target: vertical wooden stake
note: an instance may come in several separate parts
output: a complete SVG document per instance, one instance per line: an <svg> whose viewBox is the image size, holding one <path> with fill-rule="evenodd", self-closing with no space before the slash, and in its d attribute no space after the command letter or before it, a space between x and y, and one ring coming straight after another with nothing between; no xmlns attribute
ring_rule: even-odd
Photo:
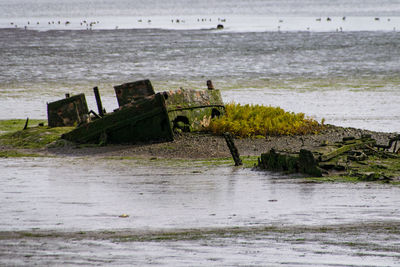
<svg viewBox="0 0 400 267"><path fill-rule="evenodd" d="M95 87L93 88L97 104L98 110L100 117L103 117L104 115L104 111L103 109L101 100L99 91L98 87Z"/></svg>
<svg viewBox="0 0 400 267"><path fill-rule="evenodd" d="M228 147L231 153L233 159L235 163L235 166L239 166L242 165L242 160L241 162L240 156L238 150L235 145L233 139L232 135L228 132L224 133L224 135L226 142Z"/></svg>
<svg viewBox="0 0 400 267"><path fill-rule="evenodd" d="M29 118L29 116L26 120L25 125L23 129L24 130L26 130L28 126Z"/></svg>
<svg viewBox="0 0 400 267"><path fill-rule="evenodd" d="M208 90L214 90L214 88L213 84L211 80L207 80L207 86Z"/></svg>

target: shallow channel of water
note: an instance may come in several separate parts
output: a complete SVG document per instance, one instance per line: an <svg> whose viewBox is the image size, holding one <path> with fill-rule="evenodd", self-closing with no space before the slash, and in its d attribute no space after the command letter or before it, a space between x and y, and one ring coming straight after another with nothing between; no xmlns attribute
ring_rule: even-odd
<svg viewBox="0 0 400 267"><path fill-rule="evenodd" d="M400 188L382 184L353 183L308 183L304 179L226 166L210 166L199 161L143 160L115 160L85 157L81 158L25 158L0 160L1 177L0 182L0 223L3 234L25 231L29 233L42 232L67 233L67 237L47 237L5 238L0 241L0 263L7 265L29 265L33 262L48 265L109 265L122 266L155 264L175 266L197 265L202 266L276 265L303 266L393 266L400 263L400 237L398 232L380 231L386 227L399 227ZM118 235L125 231L134 236L138 233L143 239L122 240ZM179 232L188 229L199 232L198 236L188 238ZM168 233L167 237L156 238L153 231L162 231ZM80 238L79 234L88 231L94 233L94 237ZM115 233L108 237L96 237L105 232ZM367 228L363 231L364 225L380 225ZM121 214L129 214L128 218L120 218Z"/></svg>
<svg viewBox="0 0 400 267"><path fill-rule="evenodd" d="M194 165L194 163L165 162L161 164L155 160L153 167L151 161L143 163L127 160L112 160L88 158L75 159L45 158L27 158L23 159L1 159L2 178L0 182L2 204L0 209L2 230L51 229L68 229L91 230L125 228L185 228L229 226L282 225L316 225L348 223L362 221L398 220L400 201L400 188L385 185L367 184L305 183L301 180L270 173L259 172L227 166L222 167ZM118 216L125 213L131 217L122 219Z"/></svg>

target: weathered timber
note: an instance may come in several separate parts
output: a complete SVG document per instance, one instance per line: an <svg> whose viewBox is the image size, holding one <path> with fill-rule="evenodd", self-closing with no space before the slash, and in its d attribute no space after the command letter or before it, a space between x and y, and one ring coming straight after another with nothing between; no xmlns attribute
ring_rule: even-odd
<svg viewBox="0 0 400 267"><path fill-rule="evenodd" d="M322 176L322 172L318 165L318 162L311 151L303 149L301 149L299 154L298 167L298 172L308 174L316 177L320 177Z"/></svg>
<svg viewBox="0 0 400 267"><path fill-rule="evenodd" d="M322 145L311 150L302 149L297 153L290 154L285 152L277 152L272 149L267 153L262 154L258 161L258 168L273 171L281 171L289 173L302 173L317 177L324 175L342 175L355 177L364 181L388 181L394 178L400 178L400 158L397 154L379 150L377 148L376 141L368 136L364 136L363 138L357 139L351 137L344 138L342 142L338 142L332 145Z"/></svg>
<svg viewBox="0 0 400 267"><path fill-rule="evenodd" d="M239 166L242 165L242 162L240 158L239 152L237 148L234 143L234 141L232 136L229 132L225 132L227 133L224 133L224 137L226 141L228 147L231 153L233 159L235 163L235 166Z"/></svg>
<svg viewBox="0 0 400 267"><path fill-rule="evenodd" d="M214 90L215 89L211 80L207 80L206 85L207 83L207 89L210 90Z"/></svg>
<svg viewBox="0 0 400 267"><path fill-rule="evenodd" d="M209 90L199 90L185 89L181 88L177 90L172 90L163 92L169 117L174 129L179 129L183 131L187 131L200 130L209 125L211 118L221 115L224 111L224 106L221 95L219 90L215 90L210 80L206 82ZM143 80L124 84L114 87L120 107L129 103L134 102L144 97L149 96L154 94L154 90L149 80Z"/></svg>
<svg viewBox="0 0 400 267"><path fill-rule="evenodd" d="M180 128L179 125L183 123L185 128L188 131L202 130L209 125L212 118L220 116L224 113L224 106L221 95L219 90L203 90L181 89L173 91L167 91L163 93L164 95L169 118L174 128Z"/></svg>
<svg viewBox="0 0 400 267"><path fill-rule="evenodd" d="M25 124L23 130L26 130L28 128L29 118L30 117L28 117L25 122Z"/></svg>
<svg viewBox="0 0 400 267"><path fill-rule="evenodd" d="M396 135L396 136L389 139L388 145L377 145L375 146L379 149L389 150L392 146L394 142L395 144L395 145L393 149L393 153L396 153L397 152L396 147L397 149L397 141L400 141L400 135Z"/></svg>
<svg viewBox="0 0 400 267"><path fill-rule="evenodd" d="M134 101L141 99L145 97L150 96L155 94L155 92L151 83L150 80L140 80L142 81L138 81L122 84L123 85L114 86L114 88L118 102L119 106L121 107Z"/></svg>
<svg viewBox="0 0 400 267"><path fill-rule="evenodd" d="M262 169L274 171L280 171L290 173L295 173L299 171L298 163L299 159L299 155L297 154L291 154L283 152L276 152L275 149L271 149L268 153L265 153L261 154L261 156L259 160L258 167Z"/></svg>
<svg viewBox="0 0 400 267"><path fill-rule="evenodd" d="M173 141L173 134L166 109L163 95L158 93L154 95L141 99L124 106L118 111L112 113L106 114L101 118L85 124L62 136L62 138L79 143L130 143L154 141Z"/></svg>
<svg viewBox="0 0 400 267"><path fill-rule="evenodd" d="M87 122L73 131L64 135L64 138L73 141L80 143L127 143L164 140L168 141L173 140L173 131L184 131L201 130L208 126L212 118L219 116L224 113L224 106L221 95L219 90L198 90L182 89L155 94L152 86L149 80L144 80L131 83L122 84L114 87L120 107L112 113L106 114L103 110L97 86L94 90L100 116L91 110L86 116L93 114L95 119L91 122ZM128 115L124 115L127 111Z"/></svg>
<svg viewBox="0 0 400 267"><path fill-rule="evenodd" d="M263 153L260 158L258 166L259 168L274 171L281 171L287 173L302 173L307 174L318 177L322 176L322 172L318 166L318 164L313 155L310 151L302 149L299 154L293 154L282 152L276 152L273 148L267 153Z"/></svg>
<svg viewBox="0 0 400 267"><path fill-rule="evenodd" d="M105 113L105 110L103 108L101 99L98 87L94 87L93 89L97 105L100 118L101 117L103 117Z"/></svg>
<svg viewBox="0 0 400 267"><path fill-rule="evenodd" d="M48 126L53 127L74 126L87 121L88 117L88 109L86 99L84 94L78 94L70 97L53 102L47 104L48 122Z"/></svg>
<svg viewBox="0 0 400 267"><path fill-rule="evenodd" d="M377 142L373 139L368 138L364 139L354 139L345 141L336 148L331 151L330 152L321 154L318 161L323 161L321 162L327 161L344 153L355 149L362 148L368 145L373 145ZM320 151L315 151L318 152Z"/></svg>

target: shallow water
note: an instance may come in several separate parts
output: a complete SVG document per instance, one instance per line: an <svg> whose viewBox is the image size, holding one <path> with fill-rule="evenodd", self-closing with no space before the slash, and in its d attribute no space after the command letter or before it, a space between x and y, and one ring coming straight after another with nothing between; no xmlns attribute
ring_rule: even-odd
<svg viewBox="0 0 400 267"><path fill-rule="evenodd" d="M22 230L35 228L56 229L88 229L92 230L114 228L189 228L196 227L268 225L318 225L367 221L394 220L398 219L400 199L399 188L384 185L364 184L337 184L333 183L317 184L302 183L298 180L279 175L229 167L216 167L196 166L190 163L171 167L168 162L152 166L152 162L136 163L128 160L62 159L28 159L2 159L0 163L2 171L1 189L2 201L1 213L8 216L1 216L2 230ZM117 217L124 213L129 214L130 218L122 219Z"/></svg>
<svg viewBox="0 0 400 267"><path fill-rule="evenodd" d="M146 264L195 265L285 264L337 266L341 264L356 266L392 265L400 260L400 251L394 248L400 243L398 233L391 236L381 232L382 226L374 227L369 236L357 233L364 223L377 223L388 226L399 224L400 189L389 185L371 184L304 183L302 179L265 172L259 172L227 166L206 166L201 161L195 162L96 159L92 158L21 158L21 159L0 159L1 178L0 183L0 219L1 231L44 231L55 230L61 233L72 233L72 239L44 238L7 239L0 241L0 245L10 253L3 253L0 262L9 263L28 264L30 260L45 264L108 264L113 265ZM151 237L151 231L162 230L173 234L186 229L198 229L203 237L186 240L177 233L177 240L119 242L118 231L130 231ZM114 237L97 240L77 238L79 231L110 231L118 233ZM207 234L208 229L219 229L229 235ZM335 226L343 230L321 231L317 227ZM244 231L237 234L229 234L233 226ZM264 231L262 227L277 227L270 231ZM129 214L128 218L120 218L121 214ZM362 259L357 254L366 254ZM19 256L11 258L11 254Z"/></svg>

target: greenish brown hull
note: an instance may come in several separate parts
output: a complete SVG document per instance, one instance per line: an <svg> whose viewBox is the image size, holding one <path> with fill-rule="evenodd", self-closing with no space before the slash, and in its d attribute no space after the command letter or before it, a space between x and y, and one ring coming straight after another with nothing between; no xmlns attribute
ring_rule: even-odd
<svg viewBox="0 0 400 267"><path fill-rule="evenodd" d="M118 111L114 112L94 121L83 125L68 133L63 135L62 138L79 143L96 143L100 142L115 143L131 143L153 141L173 141L173 134L167 113L163 94L156 94L155 95L136 101L125 106Z"/></svg>
<svg viewBox="0 0 400 267"><path fill-rule="evenodd" d="M73 96L53 102L47 104L48 120L48 126L52 127L74 126L87 120L88 109L85 96L84 94L80 94Z"/></svg>
<svg viewBox="0 0 400 267"><path fill-rule="evenodd" d="M181 89L174 91L168 91L164 92L169 118L174 128L178 127L181 124L185 125L188 131L197 131L202 130L210 124L210 120L214 117L218 117L224 113L224 106L221 95L220 90L200 90Z"/></svg>

